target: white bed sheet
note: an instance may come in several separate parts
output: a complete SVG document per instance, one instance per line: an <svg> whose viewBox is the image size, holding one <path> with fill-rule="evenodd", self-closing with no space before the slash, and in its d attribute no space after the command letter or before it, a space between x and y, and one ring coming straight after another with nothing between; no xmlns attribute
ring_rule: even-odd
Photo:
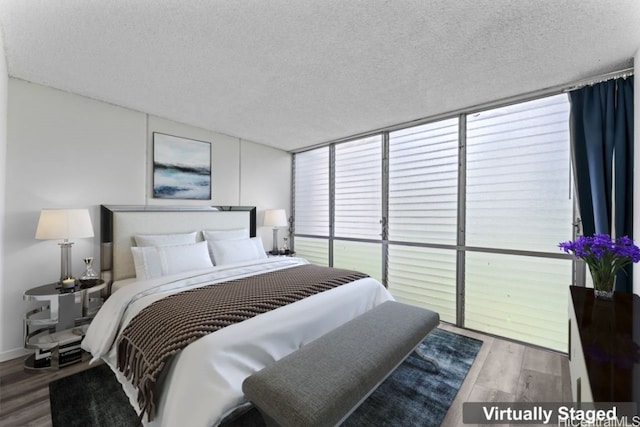
<svg viewBox="0 0 640 427"><path fill-rule="evenodd" d="M134 283L138 280L135 278L129 278L131 279L126 279L113 282L111 286L111 290L110 290L112 294L121 288Z"/></svg>
<svg viewBox="0 0 640 427"><path fill-rule="evenodd" d="M326 291L233 325L201 338L184 349L173 358L158 386L161 391L158 400L156 419L150 423L144 417L143 424L153 426L216 426L229 413L247 403L240 386L246 377L355 317L384 302L393 299L384 286L374 279L366 278ZM266 260L218 267L204 271L136 282L122 287L106 301L91 324L81 347L93 354L93 361L101 358L112 368L137 412L137 392L117 368L115 343L117 335L142 308L166 295L202 285L307 264L306 260L299 258L270 258Z"/></svg>

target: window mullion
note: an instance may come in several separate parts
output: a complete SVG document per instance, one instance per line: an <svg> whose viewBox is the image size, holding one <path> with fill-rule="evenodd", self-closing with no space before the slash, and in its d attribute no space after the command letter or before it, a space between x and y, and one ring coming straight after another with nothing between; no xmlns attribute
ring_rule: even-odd
<svg viewBox="0 0 640 427"><path fill-rule="evenodd" d="M334 262L333 256L334 250L335 224L335 144L331 144L329 148L329 239L328 252L329 266L333 268Z"/></svg>
<svg viewBox="0 0 640 427"><path fill-rule="evenodd" d="M388 270L388 227L389 205L389 133L385 131L382 135L382 211L381 223L382 257L382 282L387 288Z"/></svg>
<svg viewBox="0 0 640 427"><path fill-rule="evenodd" d="M457 240L456 275L456 324L460 327L464 327L465 306L465 250L466 240L465 236L466 226L466 115L460 114L458 122L458 191L457 216Z"/></svg>
<svg viewBox="0 0 640 427"><path fill-rule="evenodd" d="M295 252L295 212L296 200L295 196L296 184L296 158L297 154L293 154L292 158L291 167L291 193L290 218L291 218L289 230L289 249L293 252Z"/></svg>

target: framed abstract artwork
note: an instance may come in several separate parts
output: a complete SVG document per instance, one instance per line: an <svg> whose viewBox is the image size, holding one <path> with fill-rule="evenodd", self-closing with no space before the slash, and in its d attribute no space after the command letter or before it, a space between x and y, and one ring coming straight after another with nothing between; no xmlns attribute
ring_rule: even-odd
<svg viewBox="0 0 640 427"><path fill-rule="evenodd" d="M164 199L180 199L211 200L211 143L153 132L153 197Z"/></svg>

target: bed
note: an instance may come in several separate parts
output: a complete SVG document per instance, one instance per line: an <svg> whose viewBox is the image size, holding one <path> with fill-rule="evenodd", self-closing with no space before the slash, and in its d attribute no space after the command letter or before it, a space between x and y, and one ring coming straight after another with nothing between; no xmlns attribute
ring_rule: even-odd
<svg viewBox="0 0 640 427"><path fill-rule="evenodd" d="M123 331L141 310L169 295L214 284L288 270L308 264L303 258L258 256L251 259L236 258L227 254L247 253L250 240L264 252L264 248L256 234L256 212L254 207L167 207L103 206L101 210L101 245L102 277L112 282L111 294L93 320L81 346L92 355L92 363L101 359L112 369L136 411L141 412L136 388L118 368L117 343ZM244 379L355 317L392 298L382 284L369 277L353 281L230 325L196 340L170 358L160 375L156 384L154 417L150 422L146 416L142 419L143 425L160 426L190 425L197 426L215 426L232 413L249 405L240 388ZM172 269L170 264L183 255L172 252L174 246L163 241L156 246L137 246L136 238L185 235L196 232L196 242L189 247L207 245L209 256L221 262L213 266L194 264L186 270ZM140 268L140 252L161 253L160 259L167 263L159 275ZM214 243L204 237L203 230L216 231L215 235L232 236L240 232L246 234L239 238L224 238ZM179 264L194 262L182 259Z"/></svg>

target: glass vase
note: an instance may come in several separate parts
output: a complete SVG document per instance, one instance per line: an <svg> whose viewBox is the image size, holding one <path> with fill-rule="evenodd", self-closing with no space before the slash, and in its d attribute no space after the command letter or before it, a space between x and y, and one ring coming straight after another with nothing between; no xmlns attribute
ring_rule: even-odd
<svg viewBox="0 0 640 427"><path fill-rule="evenodd" d="M616 270L609 268L598 268L594 265L588 264L592 280L593 281L594 295L596 299L611 301L613 298Z"/></svg>
<svg viewBox="0 0 640 427"><path fill-rule="evenodd" d="M597 299L611 301L613 298L615 278L615 275L608 275L594 276L592 275L594 287L594 294Z"/></svg>
<svg viewBox="0 0 640 427"><path fill-rule="evenodd" d="M594 288L594 294L596 299L611 301L613 298L613 289L598 289Z"/></svg>
<svg viewBox="0 0 640 427"><path fill-rule="evenodd" d="M85 270L79 279L81 286L85 287L94 285L98 283L99 279L97 274L92 265L94 258L92 257L88 257L83 259L85 266Z"/></svg>

